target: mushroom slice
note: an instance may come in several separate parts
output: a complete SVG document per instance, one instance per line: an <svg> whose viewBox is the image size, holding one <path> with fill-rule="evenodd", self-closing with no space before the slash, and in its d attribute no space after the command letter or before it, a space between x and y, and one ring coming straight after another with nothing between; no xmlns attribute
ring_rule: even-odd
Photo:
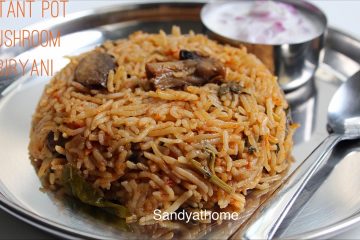
<svg viewBox="0 0 360 240"><path fill-rule="evenodd" d="M181 50L179 54L180 61L178 61L146 63L146 71L147 77L151 84L156 89L166 89L170 88L175 89L183 89L187 86L193 85L194 86L201 86L208 83L221 82L225 77L225 70L223 64L218 60L211 58L202 56L196 52L193 52L185 50Z"/></svg>
<svg viewBox="0 0 360 240"><path fill-rule="evenodd" d="M75 71L75 80L83 85L88 88L93 89L97 89L106 88L107 85L108 75L110 71L115 69L116 64L112 56L106 53L96 52L92 52L84 57L79 63Z"/></svg>

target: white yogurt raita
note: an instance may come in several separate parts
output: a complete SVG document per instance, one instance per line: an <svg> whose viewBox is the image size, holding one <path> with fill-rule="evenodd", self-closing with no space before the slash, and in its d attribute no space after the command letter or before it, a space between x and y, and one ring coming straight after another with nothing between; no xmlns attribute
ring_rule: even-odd
<svg viewBox="0 0 360 240"><path fill-rule="evenodd" d="M319 34L321 30L317 26L312 20L301 11L289 4L278 2L267 0L269 1L231 1L220 4L206 13L205 18L205 25L211 30L225 37L250 43L265 44L275 44L298 43L307 41Z"/></svg>

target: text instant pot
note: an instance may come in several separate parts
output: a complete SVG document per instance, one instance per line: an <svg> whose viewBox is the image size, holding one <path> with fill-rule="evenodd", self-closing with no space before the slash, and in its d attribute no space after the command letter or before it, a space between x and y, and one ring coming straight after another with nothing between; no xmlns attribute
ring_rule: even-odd
<svg viewBox="0 0 360 240"><path fill-rule="evenodd" d="M0 0L0 21L5 22L0 28L0 77L10 77L29 74L31 76L53 76L54 72L54 59L51 57L55 56L54 49L61 47L61 35L60 31L56 31L45 29L38 29L35 27L26 27L22 29L16 28L18 22L33 18L45 19L46 18L62 18L66 17L69 0L43 0L39 1L33 0L19 0L15 1L5 0ZM18 54L33 48L40 48L44 51L36 51L42 53L35 56L33 54Z"/></svg>

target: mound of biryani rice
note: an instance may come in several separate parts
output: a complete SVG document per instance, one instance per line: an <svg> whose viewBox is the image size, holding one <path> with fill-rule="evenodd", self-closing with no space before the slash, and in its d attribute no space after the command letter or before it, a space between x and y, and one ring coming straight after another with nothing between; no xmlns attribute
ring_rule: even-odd
<svg viewBox="0 0 360 240"><path fill-rule="evenodd" d="M33 117L29 149L31 160L45 189L70 195L85 203L96 207L110 209L128 221L143 224L153 221L153 214L155 209L171 213L180 209L243 212L248 192L257 189L266 191L288 167L291 161L292 136L296 126L287 117L288 105L275 77L270 72L254 55L247 53L246 49L223 45L191 31L187 34L181 34L180 29L174 26L171 35L161 31L157 34L137 32L124 39L106 42L92 51L72 58L69 64L56 75L46 87Z"/></svg>

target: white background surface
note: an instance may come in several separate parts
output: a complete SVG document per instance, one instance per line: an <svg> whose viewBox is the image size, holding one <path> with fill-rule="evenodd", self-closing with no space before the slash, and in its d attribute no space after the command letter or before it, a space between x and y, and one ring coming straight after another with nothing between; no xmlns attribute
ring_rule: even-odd
<svg viewBox="0 0 360 240"><path fill-rule="evenodd" d="M327 16L328 20L329 26L350 34L359 39L360 39L360 0L311 0L311 2L323 10ZM16 219L4 212L0 210L0 239L48 239L53 237L22 222ZM67 10L69 14L74 12L106 6L110 6L118 3L131 2L134 1L96 1L92 0L88 1L81 1L71 0L68 4ZM36 22L46 20L38 16L39 11L33 13L34 17L23 19L6 19L0 18L0 29L17 29L26 27ZM335 237L338 239L360 239L360 225L353 227L353 229Z"/></svg>

